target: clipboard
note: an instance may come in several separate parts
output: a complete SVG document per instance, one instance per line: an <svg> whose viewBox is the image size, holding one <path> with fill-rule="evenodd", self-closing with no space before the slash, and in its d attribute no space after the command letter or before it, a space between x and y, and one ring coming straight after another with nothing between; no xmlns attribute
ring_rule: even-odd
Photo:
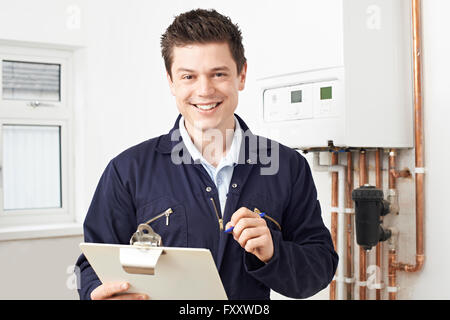
<svg viewBox="0 0 450 320"><path fill-rule="evenodd" d="M227 296L210 251L208 249L129 245L120 245L97 243L81 243L80 248L102 283L110 281L126 281L130 283L129 293L144 293L154 300L227 300Z"/></svg>

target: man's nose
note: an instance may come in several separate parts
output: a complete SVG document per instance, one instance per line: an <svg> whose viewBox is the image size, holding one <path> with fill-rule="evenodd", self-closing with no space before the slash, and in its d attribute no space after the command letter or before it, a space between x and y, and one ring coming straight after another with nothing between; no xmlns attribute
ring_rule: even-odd
<svg viewBox="0 0 450 320"><path fill-rule="evenodd" d="M209 96L215 93L215 89L213 84L210 78L205 76L206 77L200 77L199 79L198 86L198 90L197 94L200 96Z"/></svg>

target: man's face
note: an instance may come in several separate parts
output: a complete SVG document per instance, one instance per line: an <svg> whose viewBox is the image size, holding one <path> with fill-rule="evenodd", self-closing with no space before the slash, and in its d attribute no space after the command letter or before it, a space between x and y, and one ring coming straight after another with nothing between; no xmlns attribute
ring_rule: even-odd
<svg viewBox="0 0 450 320"><path fill-rule="evenodd" d="M186 128L204 131L210 129L217 129L222 130L234 128L234 112L238 103L238 92L244 89L246 73L246 63L238 76L236 64L232 57L228 44L223 43L194 44L181 47L174 47L173 51L172 78L167 74L168 79L172 94L175 96L178 109L185 119Z"/></svg>

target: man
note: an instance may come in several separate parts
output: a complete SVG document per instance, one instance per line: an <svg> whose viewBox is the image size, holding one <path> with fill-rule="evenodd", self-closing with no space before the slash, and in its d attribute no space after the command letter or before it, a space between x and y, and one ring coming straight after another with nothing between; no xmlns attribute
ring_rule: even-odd
<svg viewBox="0 0 450 320"><path fill-rule="evenodd" d="M164 246L208 248L212 254L229 299L270 299L270 288L288 297L305 298L326 287L333 277L338 261L329 232L323 223L316 191L308 163L299 153L275 142L253 135L241 118L234 114L238 104L238 94L245 86L247 67L240 29L226 17L213 10L198 9L177 16L162 37L161 43L170 89L175 98L180 115L170 133L146 141L125 151L110 161L101 178L84 223L85 242L94 242L127 244L139 224L147 222L161 237ZM81 299L147 299L151 297L139 294L126 294L129 285L125 283L101 283L82 254L77 262L81 272L81 287L79 291ZM268 170L270 162L277 163L276 170ZM234 226L230 233L223 232Z"/></svg>

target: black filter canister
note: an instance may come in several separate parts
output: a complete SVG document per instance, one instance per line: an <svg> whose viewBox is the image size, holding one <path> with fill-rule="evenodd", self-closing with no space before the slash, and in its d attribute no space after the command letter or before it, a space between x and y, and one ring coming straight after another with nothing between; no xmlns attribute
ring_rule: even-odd
<svg viewBox="0 0 450 320"><path fill-rule="evenodd" d="M356 238L358 245L362 246L365 250L370 250L372 247L377 245L379 241L384 241L388 239L391 233L382 229L380 217L383 216L389 212L389 203L383 199L383 191L367 184L357 189L353 190L352 194L352 198L355 202L355 216Z"/></svg>

